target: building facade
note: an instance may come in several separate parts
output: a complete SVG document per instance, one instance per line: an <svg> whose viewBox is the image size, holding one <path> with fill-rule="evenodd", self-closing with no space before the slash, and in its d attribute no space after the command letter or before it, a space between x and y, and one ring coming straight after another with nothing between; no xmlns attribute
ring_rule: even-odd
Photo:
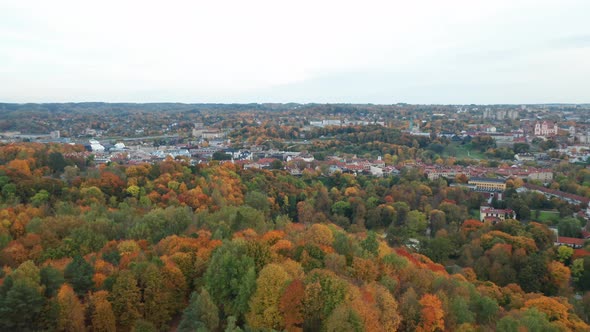
<svg viewBox="0 0 590 332"><path fill-rule="evenodd" d="M552 123L547 121L543 121L542 123L538 122L535 123L534 131L534 135L537 136L554 136L558 134L558 129L557 124Z"/></svg>
<svg viewBox="0 0 590 332"><path fill-rule="evenodd" d="M504 191L506 188L506 180L502 179L488 178L479 178L476 177L469 179L468 184L475 186L476 190L489 191Z"/></svg>
<svg viewBox="0 0 590 332"><path fill-rule="evenodd" d="M490 221L493 223L501 222L507 219L516 219L516 213L511 209L496 209L492 207L486 206L480 206L480 221L484 222L486 221Z"/></svg>

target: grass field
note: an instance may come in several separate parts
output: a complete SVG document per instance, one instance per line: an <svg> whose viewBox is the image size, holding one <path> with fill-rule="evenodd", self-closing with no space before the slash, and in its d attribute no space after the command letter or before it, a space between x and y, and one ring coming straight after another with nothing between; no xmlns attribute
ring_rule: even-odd
<svg viewBox="0 0 590 332"><path fill-rule="evenodd" d="M446 148L442 156L449 157L454 157L458 159L463 159L467 158L474 159L485 159L484 154L477 150L471 148L470 144L461 145L460 143L450 143Z"/></svg>
<svg viewBox="0 0 590 332"><path fill-rule="evenodd" d="M540 210L537 218L537 211L539 210L531 210L531 214L530 218L531 220L535 220L540 222L551 221L553 222L558 220L559 218L559 212L557 211L552 211Z"/></svg>

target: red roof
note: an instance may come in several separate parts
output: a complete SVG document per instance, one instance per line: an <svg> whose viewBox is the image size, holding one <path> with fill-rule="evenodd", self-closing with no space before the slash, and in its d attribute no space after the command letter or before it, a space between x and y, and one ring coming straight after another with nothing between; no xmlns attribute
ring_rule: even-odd
<svg viewBox="0 0 590 332"><path fill-rule="evenodd" d="M582 238L586 239L590 238L590 232L584 231L584 230L580 233L582 233Z"/></svg>
<svg viewBox="0 0 590 332"><path fill-rule="evenodd" d="M585 239L575 238L559 236L557 239L557 243L566 244L576 245L583 246L585 242Z"/></svg>
<svg viewBox="0 0 590 332"><path fill-rule="evenodd" d="M590 199L588 198L557 190L548 188L541 186L534 185L530 183L525 183L523 186L528 189L532 190L536 190L542 192L551 194L559 197L566 198L573 200L576 200L582 203L587 204L590 202Z"/></svg>
<svg viewBox="0 0 590 332"><path fill-rule="evenodd" d="M575 259L583 257L588 256L590 255L590 252L584 249L574 249L574 254L571 256Z"/></svg>

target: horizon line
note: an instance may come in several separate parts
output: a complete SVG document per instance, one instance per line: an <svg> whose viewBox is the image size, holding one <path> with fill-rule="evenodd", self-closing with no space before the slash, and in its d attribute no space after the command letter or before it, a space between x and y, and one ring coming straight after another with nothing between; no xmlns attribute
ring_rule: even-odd
<svg viewBox="0 0 590 332"><path fill-rule="evenodd" d="M217 102L213 101L201 102L171 101L53 101L31 102L12 102L0 100L0 104L9 104L20 105L35 104L39 105L48 104L132 104L171 104L194 105L243 105L256 104L260 105L269 104L277 104L286 105L290 104L305 105L377 105L384 106L407 105L447 106L523 106L558 105L590 105L590 101L586 102L545 102L523 103L414 103L404 102L386 103L364 102L294 102L296 101L284 102L261 101L255 102Z"/></svg>

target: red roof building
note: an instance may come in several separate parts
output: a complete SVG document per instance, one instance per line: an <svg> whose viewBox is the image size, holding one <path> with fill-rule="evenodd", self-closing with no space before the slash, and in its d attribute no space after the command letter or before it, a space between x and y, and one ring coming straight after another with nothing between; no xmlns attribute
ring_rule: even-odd
<svg viewBox="0 0 590 332"><path fill-rule="evenodd" d="M558 235L555 245L563 245L571 247L575 249L581 248L583 247L586 240L584 239L567 237L559 236Z"/></svg>

